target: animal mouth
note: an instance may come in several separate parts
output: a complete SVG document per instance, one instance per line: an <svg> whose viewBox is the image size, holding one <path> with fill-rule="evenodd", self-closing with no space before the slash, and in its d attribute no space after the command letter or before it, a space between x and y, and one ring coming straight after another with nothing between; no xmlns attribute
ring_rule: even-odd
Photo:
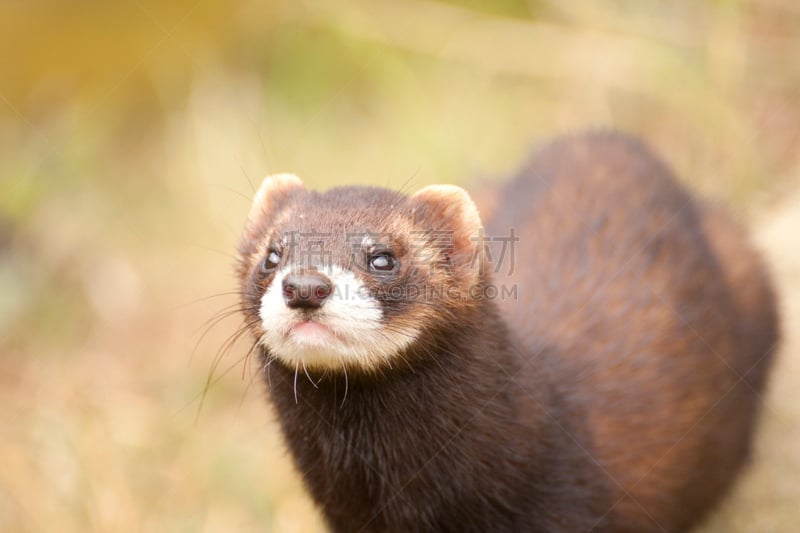
<svg viewBox="0 0 800 533"><path fill-rule="evenodd" d="M317 346L325 346L335 341L335 336L333 330L328 326L317 321L309 319L305 319L293 324L290 328L287 335L296 342L303 344Z"/></svg>

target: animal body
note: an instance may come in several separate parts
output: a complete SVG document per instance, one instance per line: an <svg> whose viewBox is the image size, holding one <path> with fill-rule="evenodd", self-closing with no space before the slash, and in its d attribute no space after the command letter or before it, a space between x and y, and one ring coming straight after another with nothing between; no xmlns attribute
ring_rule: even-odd
<svg viewBox="0 0 800 533"><path fill-rule="evenodd" d="M564 531L685 531L698 523L729 488L748 454L771 356L778 339L778 319L769 277L741 230L721 210L692 198L657 157L639 141L613 133L591 133L560 139L542 148L497 196L491 213L484 221L466 191L450 185L426 187L410 196L376 187L340 187L321 193L307 190L296 176L280 175L267 178L256 195L241 239L239 268L242 307L264 363L269 395L297 469L333 531Z"/></svg>

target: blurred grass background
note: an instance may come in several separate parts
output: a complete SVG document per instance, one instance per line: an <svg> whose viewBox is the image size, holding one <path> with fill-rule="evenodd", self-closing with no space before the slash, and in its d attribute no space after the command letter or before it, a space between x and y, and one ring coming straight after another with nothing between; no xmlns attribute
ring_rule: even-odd
<svg viewBox="0 0 800 533"><path fill-rule="evenodd" d="M553 0L365 0L340 2L227 0L35 1L7 0L0 5L0 531L315 531L322 525L298 484L264 400L256 365L245 365L246 342L217 354L239 323L235 315L209 329L208 319L234 302L233 253L254 186L268 173L292 170L313 187L367 183L412 189L434 182L464 183L507 176L537 141L588 127L613 127L643 136L700 193L727 201L752 227L778 275L789 337L768 398L754 466L706 531L796 531L800 522L800 365L796 325L800 316L800 150L800 6L792 0L716 0L561 2ZM222 359L201 409L203 389L217 355Z"/></svg>

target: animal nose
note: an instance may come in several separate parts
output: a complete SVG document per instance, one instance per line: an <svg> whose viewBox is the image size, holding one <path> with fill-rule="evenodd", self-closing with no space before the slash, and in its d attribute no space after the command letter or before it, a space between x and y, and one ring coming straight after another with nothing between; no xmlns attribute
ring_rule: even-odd
<svg viewBox="0 0 800 533"><path fill-rule="evenodd" d="M294 309L298 308L313 309L320 308L332 292L332 285L329 279L319 272L312 272L308 273L293 273L286 276L282 283L283 296L287 306Z"/></svg>

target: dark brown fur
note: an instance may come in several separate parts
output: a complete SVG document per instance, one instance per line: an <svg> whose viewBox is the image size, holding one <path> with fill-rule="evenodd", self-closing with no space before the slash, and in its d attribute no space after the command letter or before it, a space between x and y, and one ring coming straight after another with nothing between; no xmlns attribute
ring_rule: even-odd
<svg viewBox="0 0 800 533"><path fill-rule="evenodd" d="M270 395L297 467L332 529L341 531L682 531L696 524L728 489L748 453L765 376L778 335L775 305L766 272L739 230L722 212L693 200L641 143L615 134L590 134L558 141L541 150L504 192L487 227L487 235L507 236L512 226L519 237L513 273L481 274L474 282L518 287L518 300L385 302L387 321L418 321L425 326L419 339L397 358L398 364L379 372L312 373L315 383L278 362L269 365ZM332 234L363 229L391 232L402 240L414 228L443 228L448 214L416 207L402 196L382 190L356 188L322 194L298 192L264 213L260 232L324 228ZM465 241L457 239L435 273L409 269L391 283L466 283ZM241 272L247 319L256 320L256 302L266 282L253 274L263 244L258 231L245 234ZM345 254L345 244L333 236L332 247Z"/></svg>

